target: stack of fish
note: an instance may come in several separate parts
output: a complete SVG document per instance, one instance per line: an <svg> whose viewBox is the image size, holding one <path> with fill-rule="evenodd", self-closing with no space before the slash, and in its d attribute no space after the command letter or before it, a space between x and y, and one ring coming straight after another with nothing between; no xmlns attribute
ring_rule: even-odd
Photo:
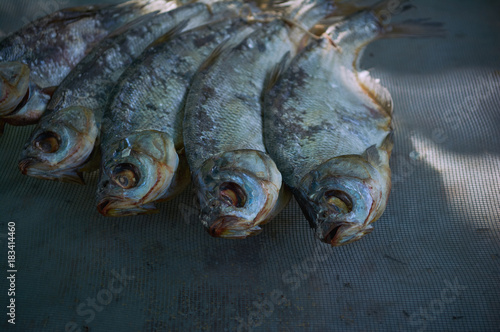
<svg viewBox="0 0 500 332"><path fill-rule="evenodd" d="M279 4L246 3L241 0L193 2L185 5L167 0L136 0L119 5L91 6L65 9L33 22L0 42L0 122L15 125L37 124L22 152L19 167L22 173L37 178L84 183L83 173L100 168L96 207L104 216L125 216L155 212L155 202L169 199L183 191L191 180L200 205L200 221L213 237L242 238L254 235L286 206L293 193L318 238L335 246L355 241L372 230L372 224L384 212L390 189L389 159L393 145L392 104L390 93L366 72L358 72L358 62L364 47L372 41L382 37L431 36L442 34L439 26L421 21L387 25L378 13L392 2L384 1L366 8L331 0L300 0Z"/></svg>

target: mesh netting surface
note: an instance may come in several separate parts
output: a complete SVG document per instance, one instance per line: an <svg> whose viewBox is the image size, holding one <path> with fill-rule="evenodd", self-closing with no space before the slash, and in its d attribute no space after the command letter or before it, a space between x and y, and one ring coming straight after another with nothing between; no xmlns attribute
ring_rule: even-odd
<svg viewBox="0 0 500 332"><path fill-rule="evenodd" d="M395 106L396 143L391 161L393 186L386 212L376 223L374 232L360 241L341 248L330 248L316 240L298 206L294 201L258 236L241 241L216 239L209 236L198 221L195 201L191 189L170 202L160 204L160 214L108 220L97 213L95 205L96 173L86 176L87 186L50 182L22 176L17 168L18 155L32 128L7 127L0 144L0 275L7 275L7 224L16 223L16 326L6 323L8 280L3 276L0 285L3 313L0 329L24 331L63 331L67 328L84 331L483 331L500 331L500 26L498 1L414 1L418 8L402 15L401 19L427 17L444 23L448 31L446 38L383 40L370 45L361 63L391 91ZM0 3L0 27L2 34L15 30L44 10L83 4L77 0L51 1L6 0Z"/></svg>

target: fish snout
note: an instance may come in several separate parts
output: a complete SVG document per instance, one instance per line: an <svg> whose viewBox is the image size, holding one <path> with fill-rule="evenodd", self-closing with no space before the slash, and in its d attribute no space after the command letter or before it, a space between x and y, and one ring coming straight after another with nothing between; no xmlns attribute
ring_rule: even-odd
<svg viewBox="0 0 500 332"><path fill-rule="evenodd" d="M240 238L244 238L255 235L259 234L262 230L259 226L254 225L243 219L235 216L222 216L215 221L208 229L209 234L214 237L233 238L235 239Z"/></svg>
<svg viewBox="0 0 500 332"><path fill-rule="evenodd" d="M97 208L98 212L104 216L107 216L108 214L108 207L110 206L111 200L109 199L103 199L97 204Z"/></svg>
<svg viewBox="0 0 500 332"><path fill-rule="evenodd" d="M28 158L24 158L19 161L18 166L19 169L23 175L27 175L27 174L29 170L32 166L41 162L39 159L32 157L26 157Z"/></svg>
<svg viewBox="0 0 500 332"><path fill-rule="evenodd" d="M342 224L334 223L323 235L321 240L334 246L339 246L354 242L358 240L367 234L371 233L373 230L373 226L369 225L363 228L356 224Z"/></svg>
<svg viewBox="0 0 500 332"><path fill-rule="evenodd" d="M5 116L11 114L21 103L25 103L29 95L29 79L30 71L27 65L17 62L7 62L3 63L0 63L0 116Z"/></svg>
<svg viewBox="0 0 500 332"><path fill-rule="evenodd" d="M120 217L136 215L156 213L159 212L155 205L153 203L145 204L141 204L137 202L130 202L124 201L118 198L106 197L98 201L97 208L98 212L104 216L109 217Z"/></svg>

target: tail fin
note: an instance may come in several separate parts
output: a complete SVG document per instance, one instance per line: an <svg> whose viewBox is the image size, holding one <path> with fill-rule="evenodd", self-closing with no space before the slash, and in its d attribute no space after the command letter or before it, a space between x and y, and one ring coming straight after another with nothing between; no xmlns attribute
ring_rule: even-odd
<svg viewBox="0 0 500 332"><path fill-rule="evenodd" d="M385 38L393 38L408 37L412 38L427 37L446 37L446 29L444 29L442 23L429 21L428 19L420 19L418 20L409 20L399 23L391 24L385 27L382 37Z"/></svg>
<svg viewBox="0 0 500 332"><path fill-rule="evenodd" d="M398 15L410 9L417 8L413 5L409 4L410 0L383 0L371 7L371 12L378 18L379 22L383 27L381 38L422 37L444 37L447 31L443 28L443 24L438 22L432 22L427 19L408 20L400 23L390 23L392 16Z"/></svg>
<svg viewBox="0 0 500 332"><path fill-rule="evenodd" d="M410 4L409 5L410 0L382 0L384 1L380 1L373 5L367 8L371 9L374 13L379 14L384 12L385 11L394 15L400 14L400 13L412 8L416 7Z"/></svg>
<svg viewBox="0 0 500 332"><path fill-rule="evenodd" d="M178 7L182 5L181 1L175 0L130 0L124 3L117 5L122 7L139 8L145 13L154 12L158 11L163 12L169 11Z"/></svg>

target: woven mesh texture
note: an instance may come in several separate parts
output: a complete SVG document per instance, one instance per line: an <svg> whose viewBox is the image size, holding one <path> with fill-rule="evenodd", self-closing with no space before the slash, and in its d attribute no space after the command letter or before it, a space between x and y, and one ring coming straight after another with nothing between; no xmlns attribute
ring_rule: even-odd
<svg viewBox="0 0 500 332"><path fill-rule="evenodd" d="M89 331L500 331L500 26L498 1L414 0L418 9L393 17L394 21L422 17L443 22L448 30L446 38L382 40L369 46L361 63L391 91L395 106L396 143L391 161L393 186L386 212L376 223L374 232L360 241L341 248L330 248L316 240L296 202L292 202L259 236L241 241L216 239L209 236L198 221L194 196L190 190L172 201L160 204L160 214L108 220L97 213L94 200L96 173L86 176L86 187L22 177L17 168L18 155L32 128L7 127L0 141L0 252L0 287L2 314L0 329L9 331ZM3 33L13 31L38 14L43 3L63 7L83 4L77 0L53 1L4 0L0 4L0 28ZM16 222L16 326L7 323L7 223Z"/></svg>

